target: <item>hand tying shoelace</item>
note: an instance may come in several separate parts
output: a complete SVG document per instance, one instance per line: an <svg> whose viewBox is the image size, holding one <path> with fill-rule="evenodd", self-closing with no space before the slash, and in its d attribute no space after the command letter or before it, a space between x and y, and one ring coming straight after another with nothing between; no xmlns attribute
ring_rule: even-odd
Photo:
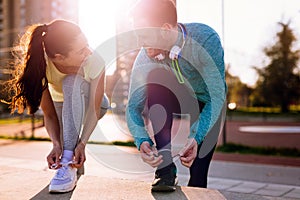
<svg viewBox="0 0 300 200"><path fill-rule="evenodd" d="M62 167L68 167L66 166L74 164L74 161L70 161L65 163L61 163L58 165ZM54 164L51 165L51 169L56 169L58 166L55 162Z"/></svg>
<svg viewBox="0 0 300 200"><path fill-rule="evenodd" d="M172 158L174 158L178 157L178 158L182 156L181 154L175 154L177 155L173 155Z"/></svg>

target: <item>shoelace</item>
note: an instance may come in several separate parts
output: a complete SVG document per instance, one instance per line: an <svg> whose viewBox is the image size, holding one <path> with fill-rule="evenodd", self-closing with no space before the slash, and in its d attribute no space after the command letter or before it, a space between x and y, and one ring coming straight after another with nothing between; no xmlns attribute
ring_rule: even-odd
<svg viewBox="0 0 300 200"><path fill-rule="evenodd" d="M158 157L158 152L166 151L172 151L170 150L165 149L161 150L158 151L155 145L154 146L153 144L152 149L155 153L154 154L155 157ZM180 158L182 155L179 153L176 154L172 156L173 160L175 158Z"/></svg>
<svg viewBox="0 0 300 200"><path fill-rule="evenodd" d="M175 154L177 155L172 156L172 158L176 158L177 156L179 158L183 155L179 154Z"/></svg>
<svg viewBox="0 0 300 200"><path fill-rule="evenodd" d="M71 164L75 164L74 163L73 161L68 161L70 162L62 163L58 164L62 166L60 167L65 167ZM51 169L55 169L57 166L57 164L55 163L51 165Z"/></svg>
<svg viewBox="0 0 300 200"><path fill-rule="evenodd" d="M73 161L68 161L70 162L64 163L59 164L61 165L61 168L58 169L56 175L56 179L64 179L66 174L68 173L68 166L71 164L73 164Z"/></svg>
<svg viewBox="0 0 300 200"><path fill-rule="evenodd" d="M58 169L55 177L57 178L55 179L64 179L65 176L67 171L68 171L67 167L65 166L61 167L60 169Z"/></svg>

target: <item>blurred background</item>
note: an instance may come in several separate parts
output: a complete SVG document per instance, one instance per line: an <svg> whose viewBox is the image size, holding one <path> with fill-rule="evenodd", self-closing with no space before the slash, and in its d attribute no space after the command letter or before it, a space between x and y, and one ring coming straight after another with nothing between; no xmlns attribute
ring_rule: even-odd
<svg viewBox="0 0 300 200"><path fill-rule="evenodd" d="M208 24L217 31L220 37L225 51L226 79L228 86L228 106L226 122L219 143L220 145L233 144L235 149L241 148L237 145L268 148L288 148L288 155L293 154L299 157L300 145L300 65L299 61L300 53L300 5L298 0L212 0L208 1L200 0L176 0L179 22L198 22ZM6 81L10 79L13 67L9 64L12 60L11 49L26 26L36 23L49 23L52 19L62 18L78 23L87 37L92 48L95 48L116 35L131 30L131 25L126 13L136 0L13 0L0 0L0 78L1 88L0 99L9 100L9 95L2 90L5 86ZM124 40L116 40L115 60L108 67L106 79L106 92L111 101L112 111L122 133L127 132L124 122L124 113L127 102L129 79L131 69L137 50L123 54L123 49L129 44L136 41ZM43 126L42 111L32 116L14 114L10 115L7 103L0 103L0 137L25 137L29 135L32 139L38 136L36 129ZM118 140L118 134L113 140ZM129 138L127 133L125 138Z"/></svg>

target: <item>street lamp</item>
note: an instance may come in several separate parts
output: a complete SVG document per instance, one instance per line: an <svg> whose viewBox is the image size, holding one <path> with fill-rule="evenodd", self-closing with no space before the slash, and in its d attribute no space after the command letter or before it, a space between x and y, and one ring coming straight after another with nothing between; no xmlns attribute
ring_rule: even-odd
<svg viewBox="0 0 300 200"><path fill-rule="evenodd" d="M230 112L228 113L229 117L230 122L232 120L231 117L232 116L231 113L233 111L236 109L237 105L235 102L232 102L228 104L228 108Z"/></svg>
<svg viewBox="0 0 300 200"><path fill-rule="evenodd" d="M224 125L223 130L223 145L226 145L226 131L227 121L227 117L225 117ZM235 102L232 102L228 104L227 107L230 111L232 111L236 109L237 105ZM232 116L231 115L231 114L228 113L228 115ZM230 116L230 121L231 121L231 117Z"/></svg>
<svg viewBox="0 0 300 200"><path fill-rule="evenodd" d="M236 105L237 106L235 102L230 103L228 104L228 108L229 110L233 110L236 109Z"/></svg>

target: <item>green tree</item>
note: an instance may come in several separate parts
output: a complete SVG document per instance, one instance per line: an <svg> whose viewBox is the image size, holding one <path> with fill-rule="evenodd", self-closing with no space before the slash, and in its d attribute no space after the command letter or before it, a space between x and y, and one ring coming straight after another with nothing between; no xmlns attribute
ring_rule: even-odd
<svg viewBox="0 0 300 200"><path fill-rule="evenodd" d="M226 71L226 80L228 88L227 99L228 103L233 102L237 104L239 106L249 106L249 98L252 92L252 88L249 88L246 84L242 83L239 77L235 76L234 76L229 73L230 65L228 65Z"/></svg>
<svg viewBox="0 0 300 200"><path fill-rule="evenodd" d="M296 41L296 37L293 31L290 27L290 22L286 23L279 22L281 29L276 35L276 40L274 45L269 47L264 48L264 52L266 56L270 59L270 63L266 67L262 68L255 67L256 71L258 72L259 78L256 84L257 86L254 98L257 104L269 106L280 106L282 112L289 112L289 105L293 102L299 100L300 82L300 78L299 73L297 76L297 65L300 55L300 50L293 50L293 46Z"/></svg>

